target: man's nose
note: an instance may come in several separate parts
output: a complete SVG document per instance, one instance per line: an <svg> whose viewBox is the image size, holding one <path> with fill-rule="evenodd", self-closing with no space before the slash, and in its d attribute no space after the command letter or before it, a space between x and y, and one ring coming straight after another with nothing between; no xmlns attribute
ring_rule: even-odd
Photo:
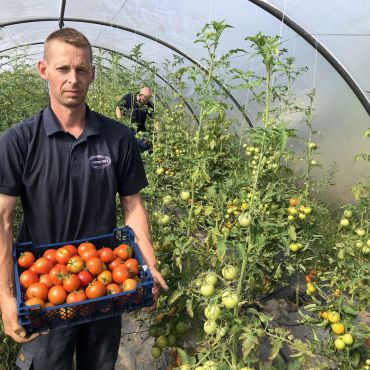
<svg viewBox="0 0 370 370"><path fill-rule="evenodd" d="M77 74L76 70L72 69L71 69L68 75L68 81L73 84L74 83L76 83L78 79L77 78Z"/></svg>

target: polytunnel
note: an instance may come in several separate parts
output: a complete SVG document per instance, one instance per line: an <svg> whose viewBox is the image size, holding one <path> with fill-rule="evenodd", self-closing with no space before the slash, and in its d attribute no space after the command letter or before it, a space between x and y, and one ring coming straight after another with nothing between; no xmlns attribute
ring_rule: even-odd
<svg viewBox="0 0 370 370"><path fill-rule="evenodd" d="M369 333L353 321L368 324L368 256L370 251L369 194L370 79L367 62L370 56L369 3L363 0L352 3L345 1L260 0L148 1L128 0L50 1L0 0L0 89L0 132L35 113L25 101L44 102L48 84L36 85L27 67L35 72L38 61L43 58L45 38L55 30L71 27L83 33L91 43L97 72L88 97L91 108L115 119L115 110L123 95L151 85L154 110L148 117L152 130L144 139L151 143L151 150L142 155L150 186L143 196L153 227L153 247L160 257L161 275L168 275L170 291L148 324L147 317L139 317L150 337L124 335L130 344L128 354L120 349L116 369L147 369L151 367L178 369L286 369L347 369L368 368ZM64 306L51 318L29 320L29 311L22 319L24 325L41 325L37 331L89 321L75 306L63 316L60 310L70 310ZM97 315L103 317L113 307L116 314L135 310L136 299L150 294L143 284L124 309L120 300L102 307ZM275 328L283 318L286 322L283 329L269 332L269 314ZM4 369L12 369L14 353L4 363ZM80 235L76 232L74 246L91 235ZM140 332L132 319L127 319L129 330ZM33 93L22 91L22 84L36 87ZM17 298L21 300L26 291L18 286ZM186 343L180 337L190 332L192 336ZM273 301L280 309L263 306ZM311 338L308 327L319 331ZM269 344L260 344L266 333ZM10 343L3 352L14 352ZM255 319L245 319L240 312L246 313ZM136 280L140 285L145 279L140 275ZM146 358L150 351L155 362ZM0 193L7 187L0 182ZM15 82L17 70L21 78ZM125 223L121 215L117 223ZM0 225L0 241L4 231ZM185 316L194 321L190 325Z"/></svg>

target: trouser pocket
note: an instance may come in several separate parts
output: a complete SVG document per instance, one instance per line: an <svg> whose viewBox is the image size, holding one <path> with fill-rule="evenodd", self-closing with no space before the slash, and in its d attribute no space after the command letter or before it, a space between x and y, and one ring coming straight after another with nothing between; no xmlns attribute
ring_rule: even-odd
<svg viewBox="0 0 370 370"><path fill-rule="evenodd" d="M23 370L28 370L32 369L33 359L33 354L25 352L24 350L20 350L17 357L16 362L18 369Z"/></svg>

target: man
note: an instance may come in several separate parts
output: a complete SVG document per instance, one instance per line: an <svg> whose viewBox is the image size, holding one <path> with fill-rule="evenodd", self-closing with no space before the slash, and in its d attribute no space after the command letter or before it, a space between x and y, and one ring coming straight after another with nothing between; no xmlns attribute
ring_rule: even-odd
<svg viewBox="0 0 370 370"><path fill-rule="evenodd" d="M72 358L76 349L77 370L112 370L117 357L121 328L120 316L56 330L46 335L33 334L27 338L23 328L18 324L13 272L12 249L13 240L12 222L17 196L21 199L24 216L18 237L18 241L31 241L35 244L40 244L80 239L111 232L116 225L115 200L118 191L125 223L133 228L139 247L156 283L165 289L169 288L156 268L156 261L151 242L147 215L138 192L148 184L132 130L117 122L90 110L87 106L85 100L88 89L95 76L91 45L84 35L73 29L67 28L52 33L47 39L44 46L44 59L38 62L38 73L49 85L50 103L48 107L35 116L9 129L0 136L0 303L5 333L22 345L16 364L23 369L46 370L66 370L72 368ZM96 158L104 159L102 166L96 166ZM152 292L157 300L159 288L155 287Z"/></svg>
<svg viewBox="0 0 370 370"><path fill-rule="evenodd" d="M137 126L137 132L145 132L146 130L145 124L147 116L151 115L151 111L154 108L150 100L152 93L151 89L148 87L143 87L136 95L130 94L126 94L121 100L119 104L116 108L116 117L120 118L123 116L128 116L131 123L135 123Z"/></svg>

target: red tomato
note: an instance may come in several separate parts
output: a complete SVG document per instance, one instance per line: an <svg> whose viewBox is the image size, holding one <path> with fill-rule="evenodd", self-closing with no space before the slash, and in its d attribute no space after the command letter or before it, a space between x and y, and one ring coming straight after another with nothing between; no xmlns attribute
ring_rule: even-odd
<svg viewBox="0 0 370 370"><path fill-rule="evenodd" d="M109 263L113 261L114 259L114 253L112 249L107 247L103 247L105 248L101 248L98 252L99 254L99 258L105 263Z"/></svg>
<svg viewBox="0 0 370 370"><path fill-rule="evenodd" d="M98 257L99 255L98 251L95 249L91 248L87 250L82 252L81 254L81 258L86 262L89 259L93 257Z"/></svg>
<svg viewBox="0 0 370 370"><path fill-rule="evenodd" d="M66 266L65 265L57 264L50 270L49 274L51 282L55 285L62 285L63 281L66 276L68 272L68 270Z"/></svg>
<svg viewBox="0 0 370 370"><path fill-rule="evenodd" d="M52 285L53 287L53 283L51 279L49 274L44 274L39 277L39 282L45 284L49 289Z"/></svg>
<svg viewBox="0 0 370 370"><path fill-rule="evenodd" d="M31 270L26 270L22 272L19 278L20 282L20 285L25 289L26 289L32 284L38 281L38 274L35 272Z"/></svg>
<svg viewBox="0 0 370 370"><path fill-rule="evenodd" d="M103 262L97 257L90 257L86 262L86 267L89 272L94 276L98 275L99 274L103 271Z"/></svg>
<svg viewBox="0 0 370 370"><path fill-rule="evenodd" d="M132 277L137 276L139 273L139 265L137 260L133 258L131 258L126 261L125 260L124 267L125 265L128 270L131 278Z"/></svg>
<svg viewBox="0 0 370 370"><path fill-rule="evenodd" d="M117 258L114 259L108 266L109 270L112 271L117 267L125 262L121 259L117 257Z"/></svg>
<svg viewBox="0 0 370 370"><path fill-rule="evenodd" d="M18 259L18 265L22 267L27 269L31 267L35 260L35 258L32 252L27 251L22 253L21 254Z"/></svg>
<svg viewBox="0 0 370 370"><path fill-rule="evenodd" d="M57 261L55 257L56 251L56 249L49 249L44 252L43 256L49 259L55 264L57 263Z"/></svg>
<svg viewBox="0 0 370 370"><path fill-rule="evenodd" d="M133 251L131 247L129 245L125 244L119 244L114 250L114 252L115 256L120 258L124 260L126 260L132 257L133 253Z"/></svg>
<svg viewBox="0 0 370 370"><path fill-rule="evenodd" d="M78 251L78 253L81 257L81 253L86 250L91 248L96 249L94 244L89 242L84 242L80 244L77 249Z"/></svg>
<svg viewBox="0 0 370 370"><path fill-rule="evenodd" d="M127 292L125 291L135 290L137 285L137 281L129 278L130 279L127 279L123 282L122 287L123 291Z"/></svg>
<svg viewBox="0 0 370 370"><path fill-rule="evenodd" d="M117 283L123 283L123 281L129 278L129 272L126 266L122 265L120 265L114 269L112 273L113 280Z"/></svg>
<svg viewBox="0 0 370 370"><path fill-rule="evenodd" d="M48 298L51 303L55 305L63 304L65 302L67 295L67 293L63 287L64 286L58 285L50 288L48 295Z"/></svg>
<svg viewBox="0 0 370 370"><path fill-rule="evenodd" d="M84 287L88 286L92 281L93 279L92 275L88 272L88 271L84 270L77 275L81 282L81 286Z"/></svg>
<svg viewBox="0 0 370 370"><path fill-rule="evenodd" d="M121 292L122 291L118 284L113 283L106 285L106 294L109 295L117 294Z"/></svg>
<svg viewBox="0 0 370 370"><path fill-rule="evenodd" d="M82 301L87 300L87 297L85 291L81 289L77 291L69 293L66 299L66 303L73 303Z"/></svg>
<svg viewBox="0 0 370 370"><path fill-rule="evenodd" d="M44 301L47 299L48 295L49 288L44 284L39 282L36 282L32 284L27 288L26 295L27 299L34 297L37 297L43 300Z"/></svg>
<svg viewBox="0 0 370 370"><path fill-rule="evenodd" d="M36 273L41 274L48 274L51 269L54 265L52 261L49 259L45 257L41 257L37 259L34 264L34 269Z"/></svg>
<svg viewBox="0 0 370 370"><path fill-rule="evenodd" d="M78 255L77 254L77 249L74 245L70 244L66 245L63 247L67 249L71 252L72 256Z"/></svg>
<svg viewBox="0 0 370 370"><path fill-rule="evenodd" d="M83 270L83 268L85 265L84 260L79 256L77 255L73 255L69 260L67 264L68 271L69 271L76 274Z"/></svg>
<svg viewBox="0 0 370 370"><path fill-rule="evenodd" d="M36 272L35 269L35 267L33 263L29 269L30 270L34 272Z"/></svg>
<svg viewBox="0 0 370 370"><path fill-rule="evenodd" d="M66 276L63 281L63 285L64 289L68 292L71 292L78 289L80 287L81 283L81 282L77 275L73 274L70 274Z"/></svg>
<svg viewBox="0 0 370 370"><path fill-rule="evenodd" d="M111 283L112 283L112 273L110 271L106 270L107 271L103 271L98 275L97 280L98 280L104 284L105 286Z"/></svg>
<svg viewBox="0 0 370 370"><path fill-rule="evenodd" d="M97 280L93 281L95 282L90 283L85 292L88 298L92 299L100 297L105 295L106 290L104 284Z"/></svg>
<svg viewBox="0 0 370 370"><path fill-rule="evenodd" d="M45 304L43 300L37 297L33 297L31 298L30 298L25 301L25 305L27 306L40 305L42 309L43 308L45 307Z"/></svg>
<svg viewBox="0 0 370 370"><path fill-rule="evenodd" d="M66 248L64 247L60 247L62 248L58 248L56 251L55 257L58 263L61 264L66 265L69 260L72 256L72 253Z"/></svg>

